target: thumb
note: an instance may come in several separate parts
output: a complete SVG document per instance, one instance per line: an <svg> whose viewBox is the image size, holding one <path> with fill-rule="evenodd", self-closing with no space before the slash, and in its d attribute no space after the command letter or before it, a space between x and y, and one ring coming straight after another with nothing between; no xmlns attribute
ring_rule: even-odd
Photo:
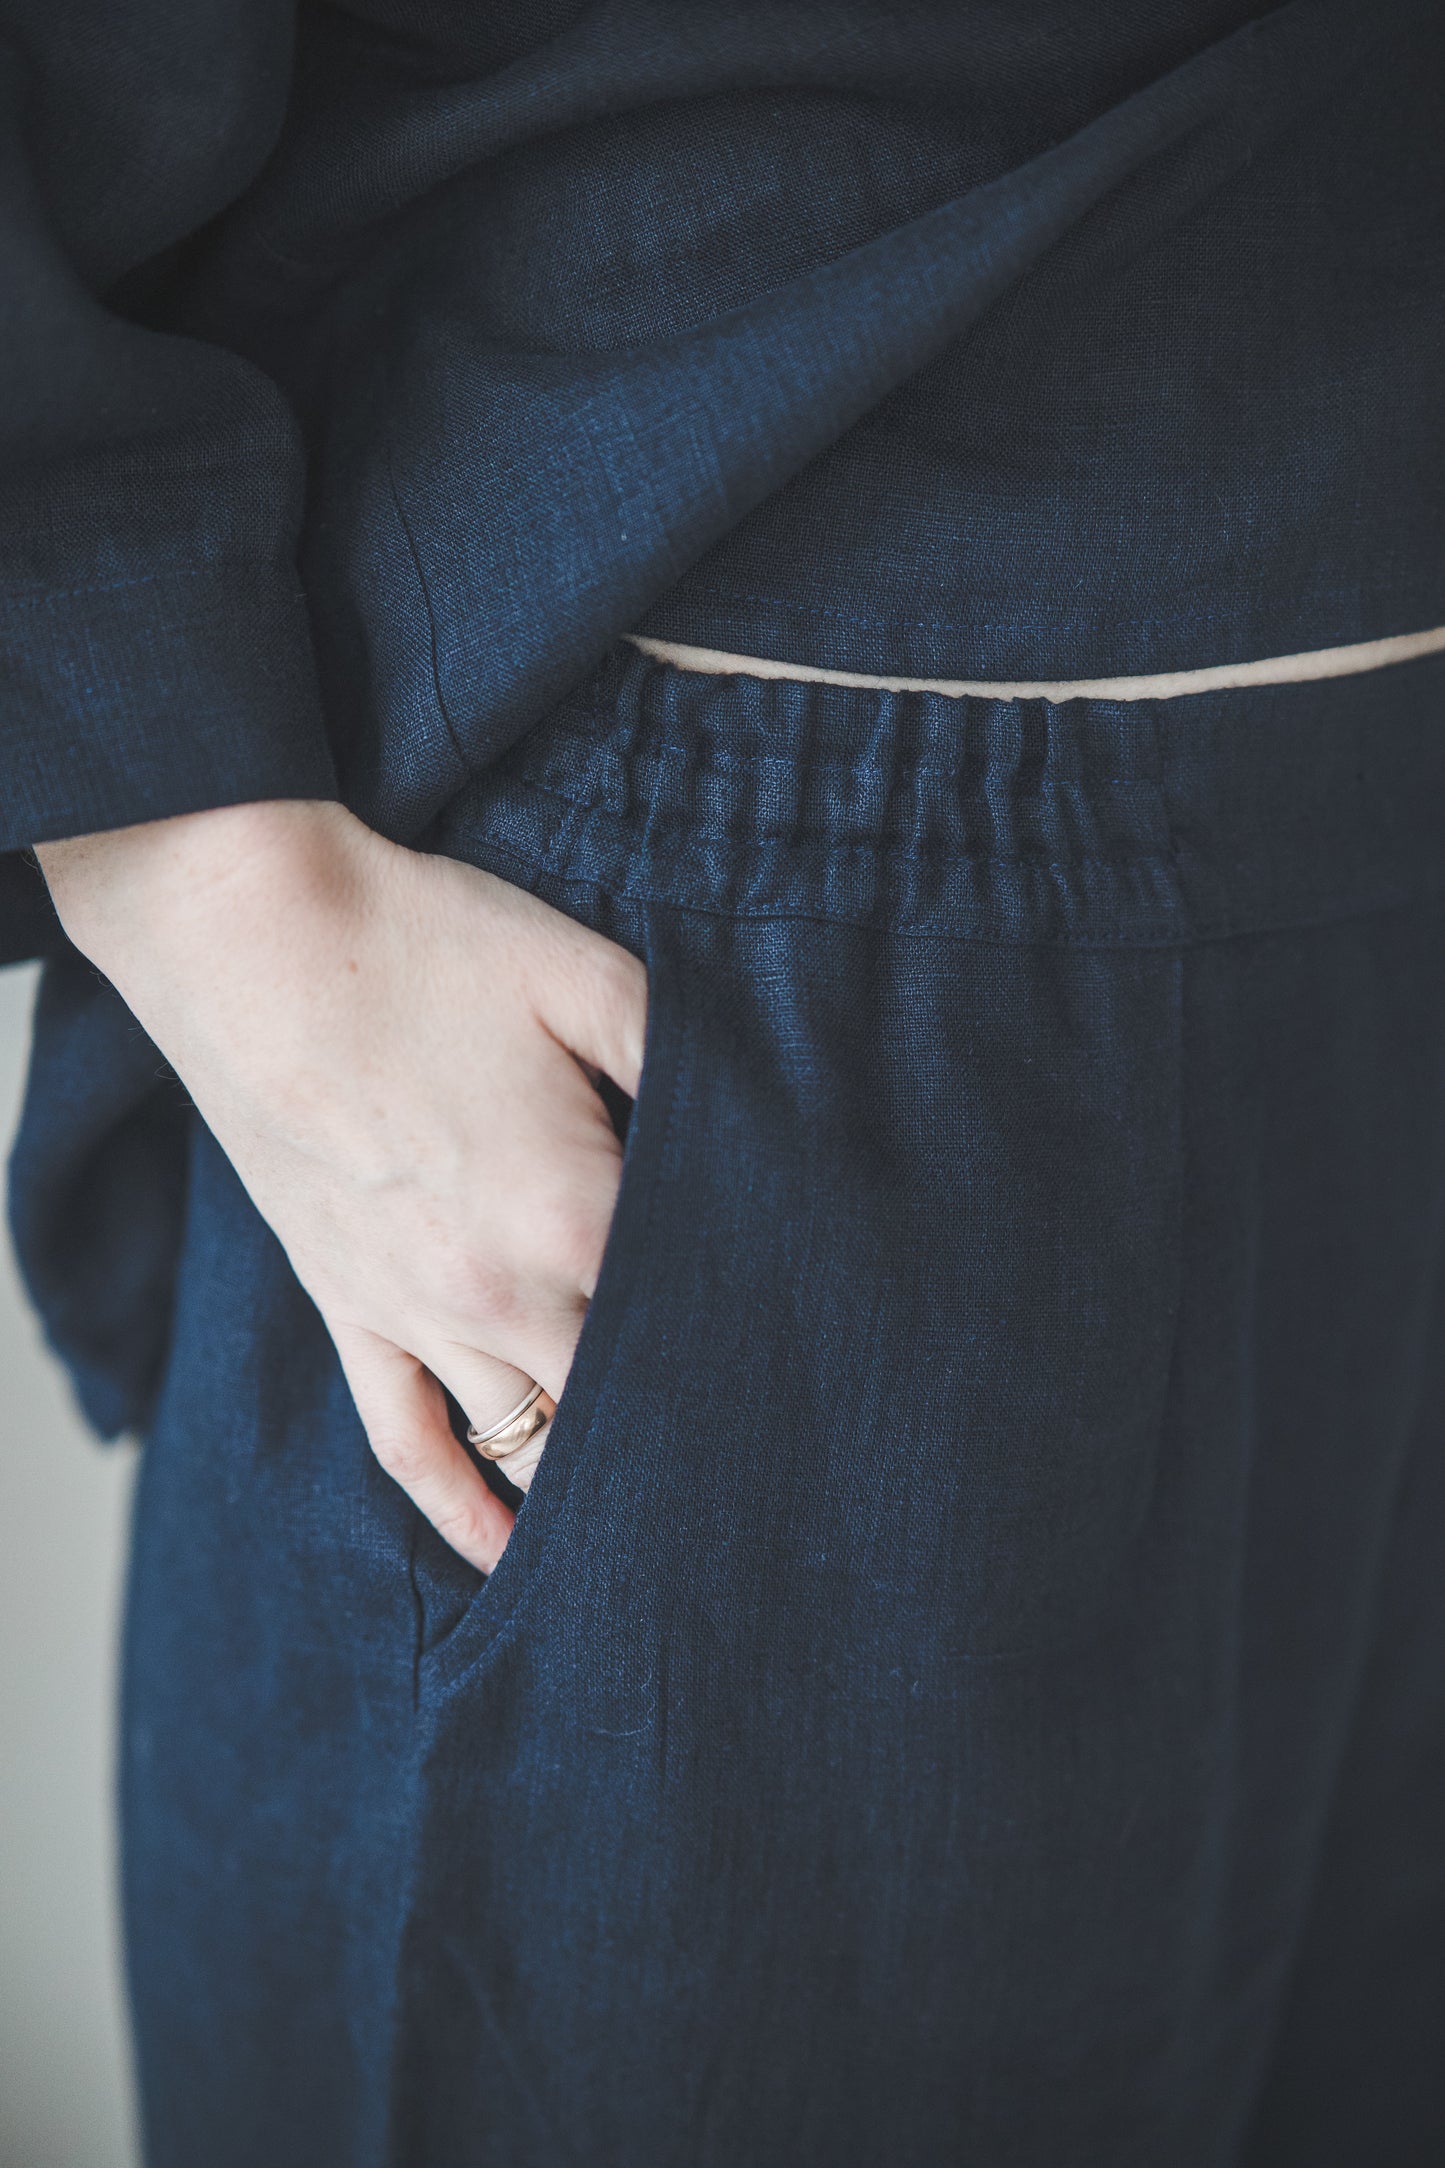
<svg viewBox="0 0 1445 2168"><path fill-rule="evenodd" d="M537 1015L547 1030L585 1066L603 1072L631 1098L635 1098L641 1074L648 1008L648 979L645 965L623 947L573 922L560 968L547 974L536 996Z"/></svg>

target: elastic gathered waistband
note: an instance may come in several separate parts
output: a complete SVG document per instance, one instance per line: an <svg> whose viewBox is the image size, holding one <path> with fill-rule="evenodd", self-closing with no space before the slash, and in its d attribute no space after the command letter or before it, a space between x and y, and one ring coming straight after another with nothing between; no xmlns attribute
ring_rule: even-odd
<svg viewBox="0 0 1445 2168"><path fill-rule="evenodd" d="M434 839L440 847L535 886L581 884L684 908L746 916L813 916L977 939L1152 944L1236 933L1384 908L1445 891L1445 655L1324 681L1207 691L1185 700L999 699L688 671L622 644L583 687L455 800Z"/></svg>

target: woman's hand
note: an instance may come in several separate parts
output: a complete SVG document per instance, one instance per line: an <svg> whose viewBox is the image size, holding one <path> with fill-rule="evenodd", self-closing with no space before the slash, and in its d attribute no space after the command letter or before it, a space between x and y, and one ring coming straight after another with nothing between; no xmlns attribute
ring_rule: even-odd
<svg viewBox="0 0 1445 2168"><path fill-rule="evenodd" d="M452 1435L439 1379L481 1429L504 1418L534 1380L560 1398L617 1197L621 1148L591 1077L601 1071L635 1096L646 1024L646 970L631 954L520 890L470 866L391 845L336 804L277 802L210 811L40 847L38 855L68 935L110 979L177 1071L329 1326L375 1454L443 1536L482 1572L493 1569L513 1521Z"/></svg>

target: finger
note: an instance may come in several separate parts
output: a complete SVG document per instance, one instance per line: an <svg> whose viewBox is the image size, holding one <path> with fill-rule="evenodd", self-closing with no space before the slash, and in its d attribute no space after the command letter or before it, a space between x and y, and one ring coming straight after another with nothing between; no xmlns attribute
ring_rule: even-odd
<svg viewBox="0 0 1445 2168"><path fill-rule="evenodd" d="M462 1408L470 1425L483 1432L504 1419L516 1409L538 1381L531 1372L453 1340L437 1351L424 1346L421 1352L428 1365Z"/></svg>
<svg viewBox="0 0 1445 2168"><path fill-rule="evenodd" d="M379 1336L355 1327L334 1335L359 1414L376 1458L445 1540L481 1573L493 1571L509 1538L514 1516L489 1487L453 1434L441 1385L419 1360Z"/></svg>
<svg viewBox="0 0 1445 2168"><path fill-rule="evenodd" d="M562 1398L587 1305L580 1293L569 1305L535 1309L507 1353L517 1361L501 1359L455 1339L420 1349L421 1354L467 1414L470 1424L483 1431L515 1409L534 1383L542 1385L554 1402Z"/></svg>
<svg viewBox="0 0 1445 2168"><path fill-rule="evenodd" d="M551 1392L540 1372L546 1364L539 1363L538 1374L523 1373L478 1351L454 1344L441 1355L436 1370L477 1431L484 1432L511 1415L540 1383L554 1405L558 1395ZM521 1445L506 1454L495 1455L487 1445L480 1449L517 1489L527 1492L550 1435L550 1418Z"/></svg>
<svg viewBox="0 0 1445 2168"><path fill-rule="evenodd" d="M550 1419L523 1444L505 1455L498 1457L494 1464L516 1488L524 1493L528 1491L546 1447L552 1426Z"/></svg>

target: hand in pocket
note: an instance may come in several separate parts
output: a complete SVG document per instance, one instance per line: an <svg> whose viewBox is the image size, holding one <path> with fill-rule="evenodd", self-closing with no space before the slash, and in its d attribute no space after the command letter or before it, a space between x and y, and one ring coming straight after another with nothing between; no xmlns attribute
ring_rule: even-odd
<svg viewBox="0 0 1445 2168"><path fill-rule="evenodd" d="M507 1417L535 1383L560 1399L603 1253L618 1189L622 1149L596 1082L603 1077L635 1096L647 1021L647 971L633 955L523 891L462 863L394 846L335 804L273 803L211 811L41 847L39 855L68 934L113 982L180 1075L329 1326L375 1455L454 1549L484 1573L496 1566L513 1521L450 1430L444 1385L483 1432ZM543 1429L506 1468L525 1488L547 1436Z"/></svg>

